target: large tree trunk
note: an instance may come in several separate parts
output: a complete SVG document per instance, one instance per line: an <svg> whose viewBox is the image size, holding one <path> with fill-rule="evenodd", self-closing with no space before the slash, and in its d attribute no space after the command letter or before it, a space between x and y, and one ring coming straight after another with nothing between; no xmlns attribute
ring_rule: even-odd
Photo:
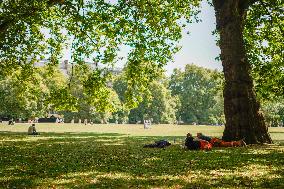
<svg viewBox="0 0 284 189"><path fill-rule="evenodd" d="M243 37L243 24L246 12L246 0L213 0L215 11L217 24L217 28L220 33L220 39L221 57L225 79L224 94L224 109L226 121L225 128L223 135L223 139L228 141L232 140L236 140L244 138L248 144L267 143L273 143L270 137L262 114L259 110L259 102L257 102L255 93L253 89L253 82L250 73L251 69L246 55Z"/></svg>

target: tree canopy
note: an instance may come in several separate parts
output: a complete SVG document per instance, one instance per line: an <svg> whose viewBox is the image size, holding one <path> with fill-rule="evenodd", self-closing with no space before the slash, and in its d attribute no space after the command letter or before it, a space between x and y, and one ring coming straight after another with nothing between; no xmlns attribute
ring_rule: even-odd
<svg viewBox="0 0 284 189"><path fill-rule="evenodd" d="M57 69L55 69L51 77L46 66L39 68L34 68L34 73L32 78L28 80L22 80L23 74L22 70L20 69L0 80L0 103L4 105L0 107L0 115L5 116L17 118L29 118L41 116L44 117L47 112L52 109L50 99L54 91L65 86L66 84L66 79L62 73Z"/></svg>
<svg viewBox="0 0 284 189"><path fill-rule="evenodd" d="M171 74L170 87L173 95L176 95L179 99L180 103L180 107L178 110L178 118L179 118L186 123L193 123L193 122L201 124L223 124L225 120L222 120L223 114L222 87L223 77L219 72L206 69L196 66L192 64L188 64L185 68L184 72L176 69L172 75Z"/></svg>
<svg viewBox="0 0 284 189"><path fill-rule="evenodd" d="M137 105L141 99L139 94L156 75L157 71L172 58L172 54L178 50L177 42L181 37L181 28L184 23L183 19L190 21L191 16L198 14L196 8L199 4L199 0L173 1L146 1L142 0L136 1L120 0L115 3L108 3L103 0L80 0L76 1L70 0L45 0L41 1L33 0L22 0L20 1L8 0L0 2L0 42L0 51L1 73L5 74L10 71L19 67L27 68L31 69L33 64L41 59L46 58L53 64L57 64L66 46L70 48L72 53L71 60L73 62L79 64L87 60L101 64L112 66L117 60L117 54L121 45L128 45L131 49L128 57L126 73L128 81L129 90L127 94L131 103ZM104 76L94 77L94 75L89 77L91 80L102 79Z"/></svg>
<svg viewBox="0 0 284 189"><path fill-rule="evenodd" d="M120 0L110 3L103 0L45 0L41 1L33 0L23 0L19 1L5 0L0 3L0 75L7 74L13 70L18 68L31 70L34 63L44 58L48 59L50 64L56 64L62 56L63 51L67 48L72 52L71 61L78 64L87 60L101 64L112 66L119 58L118 53L123 44L129 46L131 50L128 56L127 67L127 76L129 89L128 94L131 104L137 105L140 100L139 94L147 87L147 83L155 77L158 70L172 58L172 54L178 50L177 42L181 37L181 28L185 26L184 20L191 21L197 16L200 0L172 1L173 0L162 1L140 0L136 1ZM272 2L268 0L248 0L240 2L248 8L245 24L245 30L244 35L250 62L253 66L254 75L257 91L264 97L269 94L282 95L283 91L283 13L283 0L276 0Z"/></svg>
<svg viewBox="0 0 284 189"><path fill-rule="evenodd" d="M283 15L284 0L278 0L272 1L266 0L259 0L250 6L247 13L247 18L245 22L244 38L246 43L246 49L251 66L252 64L253 77L255 81L255 86L259 96L266 99L272 98L272 99L278 96L283 96L284 92L284 86L283 88L284 78L284 13Z"/></svg>
<svg viewBox="0 0 284 189"><path fill-rule="evenodd" d="M0 77L14 74L17 70L21 70L21 80L28 80L35 77L34 64L40 60L47 58L51 65L57 65L64 50L71 49L71 62L80 65L87 61L94 62L98 65L103 65L104 69L96 69L84 79L83 91L93 98L89 103L96 104L100 110L109 105L106 99L112 97L106 81L109 76L108 67L112 67L117 61L120 48L125 45L131 48L127 58L125 73L127 84L126 100L129 107L136 107L142 100L141 94L148 90L149 85L158 75L163 66L172 59L172 55L179 50L178 41L181 37L182 27L186 27L185 22L190 22L195 19L199 9L200 0L119 0L113 3L100 0L5 0L0 2ZM221 49L221 57L225 79L224 86L224 102L226 122L226 127L223 138L227 140L238 139L245 137L248 143L271 142L262 116L259 112L259 104L255 95L254 84L260 97L268 99L277 96L283 96L283 14L284 0L212 0L216 15L216 24L217 32L220 36L219 45ZM66 103L66 109L71 104L77 105L77 98L71 94L70 85L53 93Z"/></svg>

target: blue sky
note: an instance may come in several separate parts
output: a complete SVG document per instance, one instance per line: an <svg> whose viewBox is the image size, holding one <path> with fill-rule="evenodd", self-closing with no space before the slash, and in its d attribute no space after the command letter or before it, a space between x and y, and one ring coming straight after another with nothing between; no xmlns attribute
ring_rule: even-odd
<svg viewBox="0 0 284 189"><path fill-rule="evenodd" d="M222 66L220 61L216 61L215 59L220 53L220 48L216 44L216 37L211 34L215 29L215 22L216 24L215 17L214 8L208 4L206 0L203 0L201 6L202 4L201 12L198 17L202 20L202 22L190 24L183 31L182 36L183 36L179 44L182 47L180 51L174 55L174 61L168 63L165 67L167 74L171 74L174 68L179 68L183 69L186 64L195 64L199 66L208 68L213 69L222 70ZM125 57L130 48L123 47L118 55ZM116 65L123 68L123 61L119 63ZM189 31L189 34L186 33Z"/></svg>
<svg viewBox="0 0 284 189"><path fill-rule="evenodd" d="M183 31L183 37L180 42L182 48L174 57L174 62L171 62L165 67L168 73L171 73L174 68L184 68L186 64L190 64L192 63L204 67L214 69L222 70L222 66L220 61L216 61L215 58L220 54L220 50L218 46L216 46L216 38L212 34L212 32L215 28L215 16L213 7L209 6L206 1L202 1L202 7L201 12L199 16L202 20L202 22L190 24L187 29ZM188 30L191 34L186 34Z"/></svg>

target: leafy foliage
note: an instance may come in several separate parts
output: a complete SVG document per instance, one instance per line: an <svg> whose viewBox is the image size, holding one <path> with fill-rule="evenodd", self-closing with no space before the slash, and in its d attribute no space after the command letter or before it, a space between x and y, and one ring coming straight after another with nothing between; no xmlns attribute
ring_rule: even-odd
<svg viewBox="0 0 284 189"><path fill-rule="evenodd" d="M32 65L41 59L46 58L53 64L57 64L65 47L70 47L72 54L72 62L78 64L90 59L98 64L104 64L111 67L117 60L117 53L121 45L128 45L131 49L128 57L127 66L127 76L130 81L127 94L130 104L136 106L140 99L140 93L136 93L136 89L142 89L146 87L151 80L150 78L155 77L155 72L149 71L160 67L164 65L172 58L172 54L178 50L177 42L181 37L181 28L183 25L182 19L190 21L190 16L194 16L199 12L195 9L199 4L199 0L191 0L143 1L145 0L132 1L120 0L115 3L108 3L103 0L90 1L56 0L31 1L27 0L16 1L8 0L0 3L0 42L0 63L2 74L7 74L10 70L17 69L26 65ZM98 91L96 92L103 96L97 96L105 99L107 93L102 94ZM95 77L88 77L97 81L97 76L93 75ZM93 84L93 80L88 82Z"/></svg>
<svg viewBox="0 0 284 189"><path fill-rule="evenodd" d="M284 76L284 61L283 57L284 41L283 37L284 33L284 21L283 8L284 4L283 0L267 1L269 0L262 0L258 1L251 6L248 11L245 26L244 36L246 43L246 49L248 53L249 59L253 69L253 75L255 82L256 89L259 96L265 99L272 99L278 96L283 96L284 92L283 90Z"/></svg>
<svg viewBox="0 0 284 189"><path fill-rule="evenodd" d="M44 116L49 108L48 103L49 98L52 94L52 90L55 88L64 86L65 82L65 79L60 72L53 73L51 78L48 73L48 69L44 68L35 68L31 74L30 72L26 73L27 69L22 69L15 72L11 75L0 81L0 101L4 105L0 107L0 115L5 116L16 118L22 118L26 119L32 117ZM25 75L30 74L31 79L26 81Z"/></svg>
<svg viewBox="0 0 284 189"><path fill-rule="evenodd" d="M266 121L268 126L272 126L276 127L279 126L283 126L284 122L284 102L283 98L279 98L272 101L266 101L264 102L262 107Z"/></svg>
<svg viewBox="0 0 284 189"><path fill-rule="evenodd" d="M172 91L173 95L177 95L180 101L181 106L178 111L178 116L183 121L187 123L192 123L194 122L202 124L217 124L223 123L222 117L223 111L223 104L221 91L222 87L222 78L220 73L206 69L193 65L186 65L185 72L176 69L171 77L170 84L170 88Z"/></svg>
<svg viewBox="0 0 284 189"><path fill-rule="evenodd" d="M158 81L157 81L150 83L149 89L151 94L151 98L144 98L137 108L131 110L129 116L129 122L134 123L138 122L139 121L143 122L144 119L151 119L153 123L173 123L177 120L175 114L177 110L176 107L176 103L175 98L172 97L171 94L170 90L166 88L165 84Z"/></svg>
<svg viewBox="0 0 284 189"><path fill-rule="evenodd" d="M138 106L138 107L130 109L128 117L130 123L143 122L144 119L151 119L155 123L174 123L176 119L175 115L176 109L177 111L176 101L171 95L171 91L167 87L167 80L160 75L160 78L153 81L149 84L148 89L148 93L144 93L141 97L142 97L141 101ZM124 74L120 75L122 76L117 77L113 85L114 90L116 90L122 103L128 102L125 98L126 88L127 88L126 79ZM140 91L139 89L135 92ZM147 89L142 89L145 90Z"/></svg>
<svg viewBox="0 0 284 189"><path fill-rule="evenodd" d="M112 112L116 112L120 107L120 102L117 95L113 89L109 86L111 79L109 71L107 70L92 69L89 65L81 63L80 65L71 66L72 71L69 71L69 82L68 87L65 87L63 92L56 90L59 95L66 94L65 99L68 101L64 103L58 95L54 95L54 98L51 102L56 110L58 110L66 116L66 121L68 122L74 118L77 122L79 118L80 119L90 119L96 122L101 122L101 120L107 121L110 117ZM56 103L58 99L58 105Z"/></svg>

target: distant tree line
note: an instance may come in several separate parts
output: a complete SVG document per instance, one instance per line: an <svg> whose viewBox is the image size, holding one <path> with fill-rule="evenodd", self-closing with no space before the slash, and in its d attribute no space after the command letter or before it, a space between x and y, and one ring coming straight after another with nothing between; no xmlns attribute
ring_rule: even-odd
<svg viewBox="0 0 284 189"><path fill-rule="evenodd" d="M157 124L204 124L217 125L224 124L224 106L222 93L224 80L221 72L204 68L191 64L186 65L185 70L175 69L172 74L168 77L163 73L159 73L159 77L149 84L144 93L139 95L142 99L138 99L139 103L136 107L131 107L127 106L126 94L128 85L126 76L123 70L121 74L112 76L107 70L92 70L87 64L75 65L69 72L69 75L65 75L56 68L51 66L39 67L33 69L33 73L25 73L25 69L21 70L0 79L0 116L2 117L27 119L37 117L46 117L49 111L56 111L60 114L64 115L65 122L69 122L73 119L77 122L84 119L97 123L142 123L145 118ZM269 126L274 126L283 125L284 115L284 101L282 97L276 100L264 100L262 109ZM27 74L32 74L35 78L31 80L22 79ZM98 83L94 83L98 77ZM88 78L92 77L91 83Z"/></svg>

